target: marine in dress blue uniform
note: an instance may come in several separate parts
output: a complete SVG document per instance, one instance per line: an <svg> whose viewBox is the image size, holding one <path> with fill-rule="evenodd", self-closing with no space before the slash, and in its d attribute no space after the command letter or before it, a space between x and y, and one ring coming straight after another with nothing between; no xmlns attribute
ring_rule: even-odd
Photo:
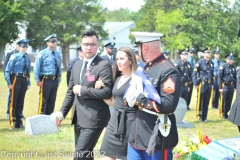
<svg viewBox="0 0 240 160"><path fill-rule="evenodd" d="M210 59L211 55L211 51L209 47L201 51L204 53L204 59L199 60L196 64L194 69L193 82L197 90L197 94L198 96L197 101L196 116L198 116L200 121L203 122L203 121L207 121L208 109L211 93L213 86L213 80L214 76L213 72L214 68L213 62Z"/></svg>
<svg viewBox="0 0 240 160"><path fill-rule="evenodd" d="M114 49L115 43L113 42L109 42L104 45L105 49L105 51L106 53L101 57L106 60L113 66L114 62Z"/></svg>
<svg viewBox="0 0 240 160"><path fill-rule="evenodd" d="M189 85L189 84L192 80L191 81L192 75L192 71L191 73L192 69L191 65L187 60L188 54L188 50L187 48L182 50L181 51L180 49L179 54L181 58L182 59L178 61L175 65L180 74L181 78L181 92L180 97L184 99L187 102L189 90L190 90Z"/></svg>
<svg viewBox="0 0 240 160"><path fill-rule="evenodd" d="M72 68L75 63L76 62L83 59L84 58L81 47L79 47L77 48L78 56L79 57L77 57L72 60L71 61L68 67L66 77L67 81L67 85L68 87L70 76L71 76L71 72Z"/></svg>
<svg viewBox="0 0 240 160"><path fill-rule="evenodd" d="M37 84L40 88L39 97L40 95L39 102L38 114L43 114L50 115L54 110L56 97L59 84L61 81L61 72L62 74L61 65L61 58L59 53L55 50L57 46L57 34L53 34L44 39L46 42L48 47L39 52L37 56L35 61L34 72L34 77Z"/></svg>
<svg viewBox="0 0 240 160"><path fill-rule="evenodd" d="M7 64L5 71L5 78L7 82L8 88L10 89L11 97L11 101L9 109L9 117L10 125L12 129L24 128L23 124L22 123L21 117L23 109L25 94L30 85L30 75L29 75L31 68L31 63L26 51L28 47L29 40L27 39L23 39L18 42L19 48L19 52L11 55L9 62Z"/></svg>
<svg viewBox="0 0 240 160"><path fill-rule="evenodd" d="M194 56L196 49L194 48L190 48L188 52L188 56L187 60L191 65L191 71L193 76L193 74L195 66L195 62L196 64L194 57ZM188 93L187 104L187 109L190 110L190 107L189 107L191 100L192 95L193 87L192 77L191 76L191 81L189 83L189 89L190 89Z"/></svg>
<svg viewBox="0 0 240 160"><path fill-rule="evenodd" d="M220 51L218 48L214 50L214 57L215 57L212 61L214 64L214 84L212 96L212 108L214 109L218 109L219 105L219 98L220 96L218 84L218 72L219 68L223 63L220 59Z"/></svg>
<svg viewBox="0 0 240 160"><path fill-rule="evenodd" d="M233 95L236 88L236 70L232 63L233 63L234 58L232 53L230 53L225 56L227 62L220 66L218 76L218 80L219 92L221 93L220 104L220 117L224 119L227 119L228 117L228 113L230 109L232 102Z"/></svg>
<svg viewBox="0 0 240 160"><path fill-rule="evenodd" d="M177 145L178 141L178 134L176 124L175 116L173 112L176 108L179 100L181 83L181 78L179 73L173 64L168 60L164 56L158 48L160 48L160 38L161 34L156 33L140 32L132 32L131 34L136 38L136 42L135 42L138 46L138 50L143 62L147 61L144 69L151 82L156 89L159 94L161 100L161 104L156 103L143 94L136 92L136 104L138 108L136 112L136 117L130 130L128 144L129 142L127 159L130 160L142 159L149 160L168 160L172 159L172 149ZM158 127L156 128L158 124L156 113L160 113L167 119L171 122L171 127L165 127L170 129L169 134L165 137L158 131ZM156 114L151 114L141 110L144 108L154 113ZM165 121L161 123L166 124Z"/></svg>

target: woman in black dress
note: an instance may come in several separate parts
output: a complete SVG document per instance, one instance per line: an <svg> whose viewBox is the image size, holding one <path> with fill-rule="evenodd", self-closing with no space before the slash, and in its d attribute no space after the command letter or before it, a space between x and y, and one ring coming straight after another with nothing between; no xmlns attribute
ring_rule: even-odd
<svg viewBox="0 0 240 160"><path fill-rule="evenodd" d="M114 105L114 109L107 127L105 133L100 150L104 157L102 158L105 160L113 160L117 158L125 160L127 156L127 142L130 128L132 123L135 118L135 114L136 108L134 107L130 107L124 102L123 98L125 91L127 88L131 79L132 74L134 73L137 67L137 63L134 52L131 48L125 47L121 47L118 51L116 55L116 61L114 65L114 86L112 92L113 98L104 101L110 106ZM96 88L99 88L99 86L103 86L104 88L104 84L101 80L96 83Z"/></svg>
<svg viewBox="0 0 240 160"><path fill-rule="evenodd" d="M237 74L236 89L237 90L236 95L236 97L231 109L228 119L230 121L234 124L238 126L239 133L240 131L240 103L239 98L240 100L240 72L238 69Z"/></svg>

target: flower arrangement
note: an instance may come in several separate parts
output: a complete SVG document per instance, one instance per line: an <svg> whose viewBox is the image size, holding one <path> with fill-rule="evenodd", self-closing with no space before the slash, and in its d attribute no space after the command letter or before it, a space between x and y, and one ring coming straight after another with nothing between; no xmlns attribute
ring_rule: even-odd
<svg viewBox="0 0 240 160"><path fill-rule="evenodd" d="M197 136L190 138L186 138L185 136L184 140L173 149L174 157L174 159L185 160L190 158L192 153L197 150L198 150L203 147L208 145L212 140L206 135L202 135L201 131L199 130L198 129Z"/></svg>

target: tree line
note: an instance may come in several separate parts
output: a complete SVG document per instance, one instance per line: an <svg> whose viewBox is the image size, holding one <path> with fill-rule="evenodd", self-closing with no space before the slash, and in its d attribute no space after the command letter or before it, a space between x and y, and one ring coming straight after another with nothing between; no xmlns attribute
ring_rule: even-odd
<svg viewBox="0 0 240 160"><path fill-rule="evenodd" d="M11 43L18 38L19 28L23 24L27 26L26 32L26 36L30 41L30 45L34 48L43 48L45 45L44 38L53 33L58 35L59 44L62 48L64 69L69 63L69 48L70 44L79 44L82 31L88 28L92 28L96 30L100 36L100 40L107 40L108 33L103 28L105 21L116 21L120 22L127 21L134 21L137 26L130 31L158 32L165 34L161 39L163 50L168 49L172 54L172 58L178 57L177 50L189 47L195 47L199 51L207 47L214 49L219 47L221 51L221 56L223 60L225 53L233 53L235 57L235 64L238 65L240 49L239 35L238 35L240 23L240 0L235 0L234 4L226 0L145 0L145 3L136 13L127 8L122 8L111 11L103 7L100 0L53 0L49 1L45 0L23 0L19 1L13 0L0 0L0 61L2 61L4 50L7 43ZM129 34L129 38L134 42L134 38Z"/></svg>

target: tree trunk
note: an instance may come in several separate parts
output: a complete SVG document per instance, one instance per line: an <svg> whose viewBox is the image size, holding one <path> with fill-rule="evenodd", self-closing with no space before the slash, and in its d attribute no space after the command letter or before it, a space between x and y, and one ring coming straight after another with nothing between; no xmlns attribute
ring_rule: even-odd
<svg viewBox="0 0 240 160"><path fill-rule="evenodd" d="M67 69L67 65L68 66L70 62L69 57L69 45L65 45L61 46L62 48L62 55L63 69Z"/></svg>
<svg viewBox="0 0 240 160"><path fill-rule="evenodd" d="M3 62L2 64L3 60L3 59L5 56L4 52L6 44L0 44L0 63L1 61L0 66L3 66Z"/></svg>

